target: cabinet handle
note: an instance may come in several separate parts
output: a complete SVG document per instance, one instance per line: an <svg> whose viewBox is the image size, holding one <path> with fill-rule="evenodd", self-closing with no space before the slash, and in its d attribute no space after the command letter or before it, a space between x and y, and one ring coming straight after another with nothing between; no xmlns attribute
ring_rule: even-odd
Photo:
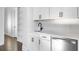
<svg viewBox="0 0 79 59"><path fill-rule="evenodd" d="M59 17L63 17L63 12L60 11L59 13Z"/></svg>
<svg viewBox="0 0 79 59"><path fill-rule="evenodd" d="M39 41L39 46L40 44L40 39Z"/></svg>
<svg viewBox="0 0 79 59"><path fill-rule="evenodd" d="M34 38L32 38L32 42L34 42Z"/></svg>
<svg viewBox="0 0 79 59"><path fill-rule="evenodd" d="M42 38L48 38L46 36L42 36Z"/></svg>

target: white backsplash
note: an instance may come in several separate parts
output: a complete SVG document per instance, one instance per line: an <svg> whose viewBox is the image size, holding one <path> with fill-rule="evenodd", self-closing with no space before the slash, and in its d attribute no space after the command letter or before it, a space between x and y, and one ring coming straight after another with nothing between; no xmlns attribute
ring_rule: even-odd
<svg viewBox="0 0 79 59"><path fill-rule="evenodd" d="M79 24L58 24L52 23L48 21L35 21L35 31L37 31L38 26L36 25L40 22L41 22L43 26L43 31L41 32L44 32L45 34L45 32L50 34L54 34L68 36L73 36L71 37L75 36L73 37L79 37Z"/></svg>

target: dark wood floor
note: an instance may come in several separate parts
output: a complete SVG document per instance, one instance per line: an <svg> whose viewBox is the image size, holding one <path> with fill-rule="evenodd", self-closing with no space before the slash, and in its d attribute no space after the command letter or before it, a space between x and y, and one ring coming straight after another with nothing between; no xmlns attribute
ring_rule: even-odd
<svg viewBox="0 0 79 59"><path fill-rule="evenodd" d="M5 35L4 45L0 46L0 51L22 51L22 43L16 40L18 39L16 37L12 37L7 35Z"/></svg>

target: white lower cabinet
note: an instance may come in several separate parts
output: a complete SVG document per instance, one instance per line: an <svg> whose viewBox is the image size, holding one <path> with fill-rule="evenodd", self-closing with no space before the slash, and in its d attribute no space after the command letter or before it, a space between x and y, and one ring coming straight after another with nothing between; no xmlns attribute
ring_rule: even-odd
<svg viewBox="0 0 79 59"><path fill-rule="evenodd" d="M50 41L48 40L40 40L40 51L50 51Z"/></svg>
<svg viewBox="0 0 79 59"><path fill-rule="evenodd" d="M39 51L39 37L37 36L33 36L31 39L31 46L30 44L31 48L31 51Z"/></svg>
<svg viewBox="0 0 79 59"><path fill-rule="evenodd" d="M50 51L51 50L51 46L50 35L49 34L41 33L40 34L40 51Z"/></svg>
<svg viewBox="0 0 79 59"><path fill-rule="evenodd" d="M40 35L35 34L37 35L33 35L31 39L31 46L30 44L31 48L31 51L50 51L51 49L50 36L50 35L45 34L47 35L42 34L44 35L40 34Z"/></svg>

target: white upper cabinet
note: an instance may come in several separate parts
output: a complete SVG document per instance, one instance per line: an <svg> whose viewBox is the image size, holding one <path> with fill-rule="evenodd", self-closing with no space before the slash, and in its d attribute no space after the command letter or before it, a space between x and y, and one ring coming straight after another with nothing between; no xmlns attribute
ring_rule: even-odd
<svg viewBox="0 0 79 59"><path fill-rule="evenodd" d="M60 17L67 18L76 18L77 16L77 8L75 7L51 7L50 10L50 17L51 19L55 19Z"/></svg>
<svg viewBox="0 0 79 59"><path fill-rule="evenodd" d="M33 11L33 20L39 20L52 19L56 19L60 17L61 19L61 17L64 18L77 18L78 16L78 12L79 8L75 7L34 7L32 11Z"/></svg>
<svg viewBox="0 0 79 59"><path fill-rule="evenodd" d="M45 19L49 19L49 15L50 15L49 11L50 11L48 7L34 7L33 10L33 20L40 20Z"/></svg>
<svg viewBox="0 0 79 59"><path fill-rule="evenodd" d="M77 16L77 8L75 7L67 7L69 8L64 8L64 12L63 17L68 18L76 18Z"/></svg>

